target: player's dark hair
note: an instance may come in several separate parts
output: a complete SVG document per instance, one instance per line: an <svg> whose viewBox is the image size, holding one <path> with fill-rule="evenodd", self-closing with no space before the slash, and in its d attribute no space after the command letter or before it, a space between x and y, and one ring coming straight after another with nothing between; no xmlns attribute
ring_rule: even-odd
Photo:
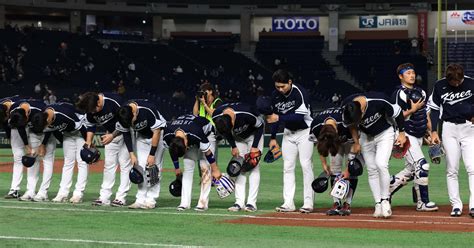
<svg viewBox="0 0 474 248"><path fill-rule="evenodd" d="M208 83L203 83L200 87L200 91L208 91L208 90L212 92L213 93L211 93L214 98L217 98L217 93L212 84Z"/></svg>
<svg viewBox="0 0 474 248"><path fill-rule="evenodd" d="M400 64L397 68L397 75L399 75L402 70L411 69L415 69L414 65L411 63L402 63L404 64Z"/></svg>
<svg viewBox="0 0 474 248"><path fill-rule="evenodd" d="M336 155L339 149L341 143L338 136L337 131L332 125L324 125L321 129L319 136L316 138L318 139L317 148L318 151L321 156L326 157L330 154L334 157Z"/></svg>
<svg viewBox="0 0 474 248"><path fill-rule="evenodd" d="M8 107L4 104L1 104L0 107L0 122L2 122L6 120L7 116Z"/></svg>
<svg viewBox="0 0 474 248"><path fill-rule="evenodd" d="M87 92L80 96L78 101L76 104L76 108L81 111L85 113L91 113L95 112L97 107L97 103L99 99L99 97L98 93L94 92Z"/></svg>
<svg viewBox="0 0 474 248"><path fill-rule="evenodd" d="M232 135L232 131L233 127L232 122L230 115L226 114L224 114L218 117L217 117L213 120L217 131L220 134L225 137L229 137Z"/></svg>
<svg viewBox="0 0 474 248"><path fill-rule="evenodd" d="M183 157L186 151L186 147L184 139L181 137L173 137L170 142L169 148L169 152L172 159L176 159L180 157Z"/></svg>
<svg viewBox="0 0 474 248"><path fill-rule="evenodd" d="M38 134L43 132L43 131L46 127L48 123L47 122L48 114L45 112L40 112L33 114L31 117L31 123L32 127L31 129L33 132Z"/></svg>
<svg viewBox="0 0 474 248"><path fill-rule="evenodd" d="M451 84L457 83L463 80L464 76L464 70L462 66L458 64L449 64L446 69L446 73L445 71L446 76L446 80Z"/></svg>
<svg viewBox="0 0 474 248"><path fill-rule="evenodd" d="M131 106L127 105L125 105L120 108L118 112L118 120L121 126L125 128L130 128L132 124L133 114L133 110Z"/></svg>
<svg viewBox="0 0 474 248"><path fill-rule="evenodd" d="M281 83L288 84L291 79L292 81L292 77L291 75L287 70L283 69L278 69L278 70L274 72L272 76L272 80L275 82Z"/></svg>
<svg viewBox="0 0 474 248"><path fill-rule="evenodd" d="M28 121L27 120L26 112L23 108L19 108L14 110L10 113L10 116L9 123L12 128L21 128L26 127Z"/></svg>
<svg viewBox="0 0 474 248"><path fill-rule="evenodd" d="M351 101L343 106L343 121L345 125L358 125L362 117L362 113L361 106L360 102L356 101Z"/></svg>

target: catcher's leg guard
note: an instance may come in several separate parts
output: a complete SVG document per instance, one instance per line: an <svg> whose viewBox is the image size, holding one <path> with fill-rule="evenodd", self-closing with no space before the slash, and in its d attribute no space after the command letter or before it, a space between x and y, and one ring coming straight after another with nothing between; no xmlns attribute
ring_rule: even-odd
<svg viewBox="0 0 474 248"><path fill-rule="evenodd" d="M400 173L396 174L398 175L392 176L392 178L390 181L390 197L391 197L404 186L408 184L408 182L412 181L414 177L413 176L413 175L409 177Z"/></svg>
<svg viewBox="0 0 474 248"><path fill-rule="evenodd" d="M351 204L357 187L358 181L358 179L356 178L350 178L349 181L349 187L350 189L348 194L346 198L346 202L349 204Z"/></svg>
<svg viewBox="0 0 474 248"><path fill-rule="evenodd" d="M414 192L416 195L416 197L414 196L414 200L416 198L416 202L421 201L425 203L429 203L428 185L429 165L425 159L424 158L417 161L415 169L414 182L415 186L414 187Z"/></svg>

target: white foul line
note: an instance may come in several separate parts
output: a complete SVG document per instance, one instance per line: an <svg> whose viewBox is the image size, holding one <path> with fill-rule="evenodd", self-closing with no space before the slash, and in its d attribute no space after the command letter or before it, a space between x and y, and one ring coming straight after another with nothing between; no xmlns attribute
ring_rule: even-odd
<svg viewBox="0 0 474 248"><path fill-rule="evenodd" d="M105 244L114 245L121 245L144 246L148 246L171 247L201 247L199 246L192 246L178 245L170 244L148 243L141 243L131 242L109 241L94 240L80 239L63 239L53 238L33 237L29 237L7 236L0 236L0 239L16 240L20 240L43 241L49 241L64 242L87 243Z"/></svg>
<svg viewBox="0 0 474 248"><path fill-rule="evenodd" d="M474 223L466 222L453 222L431 221L408 221L388 219L358 219L336 218L325 218L321 219L307 218L279 217L269 216L244 215L228 214L200 213L170 212L151 211L121 210L113 211L102 209L85 209L57 208L52 208L30 207L8 206L0 206L0 208L11 209L33 210L54 211L63 211L67 212L71 211L78 212L90 212L113 213L121 213L144 214L171 215L203 216L227 217L248 218L259 219L280 220L284 220L316 222L325 222L329 221L340 222L358 222L381 223L389 223L412 224L427 224L450 225L459 225L474 226Z"/></svg>

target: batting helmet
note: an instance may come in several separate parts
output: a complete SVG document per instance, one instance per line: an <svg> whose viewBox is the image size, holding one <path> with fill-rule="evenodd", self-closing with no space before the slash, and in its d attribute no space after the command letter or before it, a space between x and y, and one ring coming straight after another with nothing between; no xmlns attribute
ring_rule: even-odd
<svg viewBox="0 0 474 248"><path fill-rule="evenodd" d="M259 96L256 101L257 111L261 114L266 115L270 115L273 113L271 105L271 98L268 96Z"/></svg>
<svg viewBox="0 0 474 248"><path fill-rule="evenodd" d="M229 162L227 168L227 173L232 177L236 177L239 175L240 175L243 163L243 158L239 156L235 157L233 157Z"/></svg>
<svg viewBox="0 0 474 248"><path fill-rule="evenodd" d="M88 164L91 164L97 162L100 158L101 153L100 152L97 148L93 147L88 147L84 146L81 150L80 153L81 159Z"/></svg>
<svg viewBox="0 0 474 248"><path fill-rule="evenodd" d="M363 167L361 162L358 158L354 158L354 159L349 160L348 164L348 168L350 176L358 176L362 175L363 171Z"/></svg>
<svg viewBox="0 0 474 248"><path fill-rule="evenodd" d="M328 188L329 180L330 175L326 174L327 173L323 171L312 183L312 185L311 185L313 189L316 193L321 193L325 192Z"/></svg>
<svg viewBox="0 0 474 248"><path fill-rule="evenodd" d="M143 178L144 172L144 171L142 167L135 165L135 167L134 165L130 171L129 176L130 181L135 184L140 184L144 182L144 176Z"/></svg>
<svg viewBox="0 0 474 248"><path fill-rule="evenodd" d="M22 156L22 164L26 167L32 167L35 163L36 161L36 157L38 156L32 155L26 155Z"/></svg>
<svg viewBox="0 0 474 248"><path fill-rule="evenodd" d="M171 195L175 197L179 197L181 196L182 182L182 175L178 175L180 176L176 176L176 179L170 183L169 187L169 191Z"/></svg>

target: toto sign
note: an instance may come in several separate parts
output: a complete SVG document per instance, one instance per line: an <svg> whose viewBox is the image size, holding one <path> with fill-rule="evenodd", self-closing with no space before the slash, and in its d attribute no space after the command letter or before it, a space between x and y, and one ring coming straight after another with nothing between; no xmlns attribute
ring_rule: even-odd
<svg viewBox="0 0 474 248"><path fill-rule="evenodd" d="M272 17L272 31L277 32L291 32L312 31L319 31L319 17Z"/></svg>

